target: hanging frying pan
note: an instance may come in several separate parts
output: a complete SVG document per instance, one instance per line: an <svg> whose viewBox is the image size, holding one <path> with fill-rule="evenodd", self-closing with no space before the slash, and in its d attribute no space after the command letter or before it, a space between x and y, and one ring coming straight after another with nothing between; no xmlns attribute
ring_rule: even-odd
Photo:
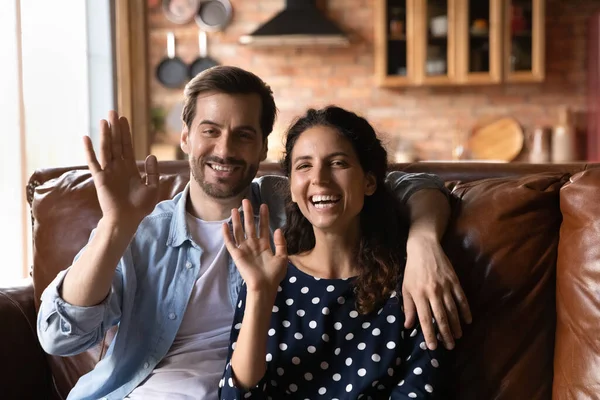
<svg viewBox="0 0 600 400"><path fill-rule="evenodd" d="M198 37L199 43L199 57L190 64L189 69L189 78L192 79L198 74L206 70L207 69L218 65L218 62L208 56L207 43L207 36L206 32L201 30Z"/></svg>
<svg viewBox="0 0 600 400"><path fill-rule="evenodd" d="M181 59L175 56L175 37L173 32L169 32L167 35L167 57L162 60L157 67L156 75L159 82L166 87L171 88L180 88L186 81L188 77L188 67Z"/></svg>
<svg viewBox="0 0 600 400"><path fill-rule="evenodd" d="M210 32L215 32L223 30L230 21L232 16L232 8L229 0L200 0L198 10L194 18L200 29Z"/></svg>

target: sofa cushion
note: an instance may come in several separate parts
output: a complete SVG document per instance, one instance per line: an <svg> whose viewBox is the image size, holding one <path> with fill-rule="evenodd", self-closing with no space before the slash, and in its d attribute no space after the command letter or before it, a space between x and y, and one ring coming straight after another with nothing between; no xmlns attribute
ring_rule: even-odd
<svg viewBox="0 0 600 400"><path fill-rule="evenodd" d="M576 174L561 190L560 197L563 220L560 231L560 241L558 249L557 276L557 323L554 365L554 400L597 399L600 393L600 169L593 169Z"/></svg>
<svg viewBox="0 0 600 400"><path fill-rule="evenodd" d="M473 325L465 326L463 338L457 342L452 380L457 398L462 400L498 399L550 399L552 391L553 357L555 322L555 267L561 217L559 210L559 190L569 176L559 173L545 173L516 178L497 178L456 184L452 191L454 198L452 222L444 240L445 249L461 280L473 314Z"/></svg>

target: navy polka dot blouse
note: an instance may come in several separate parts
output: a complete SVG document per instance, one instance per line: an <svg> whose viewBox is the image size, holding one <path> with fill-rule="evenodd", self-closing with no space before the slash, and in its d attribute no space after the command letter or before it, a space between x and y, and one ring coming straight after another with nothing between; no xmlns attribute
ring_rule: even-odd
<svg viewBox="0 0 600 400"><path fill-rule="evenodd" d="M263 379L253 388L246 390L235 386L230 360L239 332L244 314L246 286L242 287L236 307L226 370L220 382L220 399L280 399L284 398L315 399L432 399L446 398L440 391L447 351L441 345L434 352L427 349L420 327L408 330L403 327L404 319L400 298L396 292L379 308L367 315L360 315L355 309L352 279L320 279L307 275L290 263L286 276L280 285L272 312L266 355L267 369Z"/></svg>

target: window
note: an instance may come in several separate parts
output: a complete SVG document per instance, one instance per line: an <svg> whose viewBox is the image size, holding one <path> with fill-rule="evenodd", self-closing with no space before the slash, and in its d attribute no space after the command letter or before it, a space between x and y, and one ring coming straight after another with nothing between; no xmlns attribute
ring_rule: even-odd
<svg viewBox="0 0 600 400"><path fill-rule="evenodd" d="M29 176L38 168L86 164L81 137L88 133L94 142L98 141L98 121L115 107L115 87L112 36L112 19L113 0L58 0L47 2L32 0L5 0L0 3L0 50L5 57L0 65L0 116L4 126L3 143L0 147L0 184L3 189L0 207L2 211L5 233L4 251L9 252L6 264L0 267L0 285L11 283L27 274L31 261L29 213L24 190ZM13 233L13 227L20 227Z"/></svg>

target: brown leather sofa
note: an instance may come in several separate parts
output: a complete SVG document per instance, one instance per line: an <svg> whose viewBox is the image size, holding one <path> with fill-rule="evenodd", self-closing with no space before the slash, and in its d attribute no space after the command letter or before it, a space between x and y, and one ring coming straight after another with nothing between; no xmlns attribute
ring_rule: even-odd
<svg viewBox="0 0 600 400"><path fill-rule="evenodd" d="M472 308L474 323L467 328L455 351L455 367L449 372L458 400L600 399L600 164L545 165L465 163L418 163L393 167L412 172L432 172L441 176L452 191L453 215L443 245L459 275ZM36 308L42 291L61 269L68 267L75 254L85 243L101 215L89 173L84 167L39 170L32 175L27 189L33 217L33 286L0 289L0 399L63 399L80 376L91 369L102 356L112 335L94 349L76 357L62 358L45 355L38 344L35 331ZM186 162L165 162L161 164L161 198L171 198L188 182L189 172ZM279 172L276 164L261 166L260 174Z"/></svg>

